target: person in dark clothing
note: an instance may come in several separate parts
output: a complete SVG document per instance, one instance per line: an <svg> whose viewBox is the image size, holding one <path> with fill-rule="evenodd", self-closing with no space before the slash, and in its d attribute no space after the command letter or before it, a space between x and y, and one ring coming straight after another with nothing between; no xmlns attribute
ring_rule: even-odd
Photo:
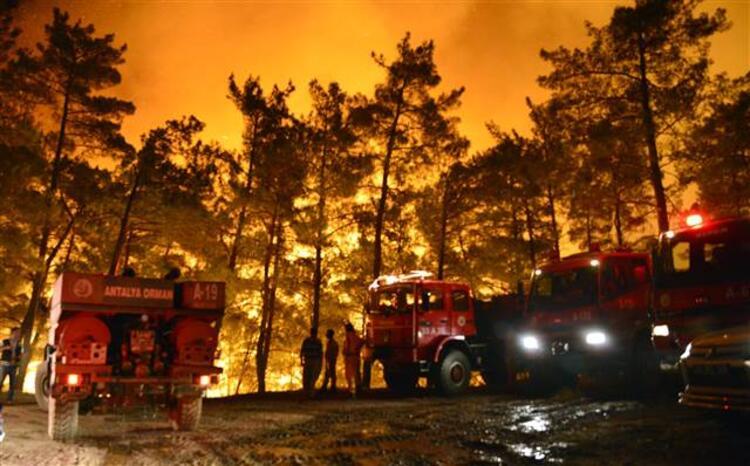
<svg viewBox="0 0 750 466"><path fill-rule="evenodd" d="M317 336L317 327L312 327L310 335L303 341L300 352L300 358L303 369L303 390L309 398L313 398L316 383L321 371L323 354L323 349L321 341Z"/></svg>
<svg viewBox="0 0 750 466"><path fill-rule="evenodd" d="M334 330L329 328L326 332L327 342L324 355L325 369L322 390L324 392L328 391L328 385L330 380L330 389L332 393L336 393L336 365L339 348L338 344L334 338Z"/></svg>
<svg viewBox="0 0 750 466"><path fill-rule="evenodd" d="M8 403L12 403L16 386L16 375L17 367L22 355L22 345L20 339L20 328L12 328L9 338L0 341L0 392L7 376L9 379L8 393L7 398Z"/></svg>

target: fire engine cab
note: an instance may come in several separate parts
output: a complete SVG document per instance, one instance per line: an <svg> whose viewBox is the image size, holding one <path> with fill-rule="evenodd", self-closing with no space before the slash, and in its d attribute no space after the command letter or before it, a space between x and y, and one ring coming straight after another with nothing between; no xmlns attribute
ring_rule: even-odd
<svg viewBox="0 0 750 466"><path fill-rule="evenodd" d="M523 322L516 340L513 373L513 383L521 391L540 391L566 384L611 382L623 378L641 387L657 369L650 338L651 328L649 316L650 270L648 255L626 251L606 252L593 251L574 255L544 265L533 272L529 297Z"/></svg>
<svg viewBox="0 0 750 466"><path fill-rule="evenodd" d="M480 370L489 383L503 383L506 379L502 346L513 311L512 300L495 300L489 304L474 300L469 284L432 279L428 272L414 272L406 274L380 277L369 286L369 302L365 327L365 360L369 362L379 361L383 366L385 382L389 389L399 392L406 392L415 388L420 377L426 377L430 384L448 396L460 394L469 386L472 371Z"/></svg>
<svg viewBox="0 0 750 466"><path fill-rule="evenodd" d="M746 218L739 218L705 221L701 214L693 213L686 217L683 229L661 233L654 261L655 281L653 340L659 352L662 369L675 369L681 355L691 341L702 334L748 323L750 314L750 220Z"/></svg>

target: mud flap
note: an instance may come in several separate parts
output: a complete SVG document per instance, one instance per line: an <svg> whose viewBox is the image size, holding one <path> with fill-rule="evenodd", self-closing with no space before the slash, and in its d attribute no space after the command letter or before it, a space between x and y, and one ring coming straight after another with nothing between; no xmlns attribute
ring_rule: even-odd
<svg viewBox="0 0 750 466"><path fill-rule="evenodd" d="M50 374L48 361L43 361L38 364L36 368L35 381L35 398L38 405L43 411L49 411L49 383L50 379L49 374Z"/></svg>

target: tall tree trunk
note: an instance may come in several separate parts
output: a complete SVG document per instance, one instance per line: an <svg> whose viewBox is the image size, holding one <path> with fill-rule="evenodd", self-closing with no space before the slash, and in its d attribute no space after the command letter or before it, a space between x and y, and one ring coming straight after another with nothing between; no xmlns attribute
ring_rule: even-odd
<svg viewBox="0 0 750 466"><path fill-rule="evenodd" d="M401 116L405 84L400 90L398 103L389 129L385 155L383 163L383 173L380 196L376 218L374 244L373 277L375 279L381 275L382 261L382 237L384 222L384 218L389 190L388 181L393 150L394 150L399 121Z"/></svg>
<svg viewBox="0 0 750 466"><path fill-rule="evenodd" d="M266 337L264 340L264 347L262 353L262 362L261 366L263 371L262 378L265 391L265 379L270 353L273 334L273 328L276 306L276 294L278 283L281 273L281 257L283 250L283 221L277 223L276 244L274 250L273 269L269 291L268 308L268 317L266 327Z"/></svg>
<svg viewBox="0 0 750 466"><path fill-rule="evenodd" d="M128 267L130 262L132 243L133 243L134 231L132 228L129 228L127 235L126 240L124 247L123 267Z"/></svg>
<svg viewBox="0 0 750 466"><path fill-rule="evenodd" d="M650 98L650 85L647 76L646 48L643 33L639 33L638 41L639 53L639 63L641 96L642 118L645 130L645 136L648 150L649 162L650 180L654 191L656 206L659 231L662 232L669 230L669 222L665 191L663 184L663 176L656 141L656 130Z"/></svg>
<svg viewBox="0 0 750 466"><path fill-rule="evenodd" d="M238 395L245 375L249 358L250 351L253 344L253 339L248 337L246 340L245 350L243 355L243 359L240 368L239 374L237 378L237 382L234 395Z"/></svg>
<svg viewBox="0 0 750 466"><path fill-rule="evenodd" d="M37 268L32 277L32 292L29 303L20 328L22 345L27 351L23 354L20 362L17 383L19 387L23 387L26 373L31 354L30 347L35 318L39 310L41 300L48 276L49 268L46 263L52 263L48 259L49 240L52 228L51 224L52 206L58 187L61 170L61 166L70 101L70 91L73 84L71 76L68 81L65 92L58 136L55 149L49 185L44 198L44 216L37 256Z"/></svg>
<svg viewBox="0 0 750 466"><path fill-rule="evenodd" d="M121 252L125 242L128 229L129 219L130 215L139 186L142 172L142 162L139 158L135 172L132 186L126 202L125 208L120 220L120 225L116 242L114 247L113 254L108 273L108 275L113 276L117 275L119 267Z"/></svg>
<svg viewBox="0 0 750 466"><path fill-rule="evenodd" d="M228 267L230 271L234 271L236 268L239 251L240 239L243 233L246 220L247 210L247 205L243 202L238 218L238 220L230 252L228 263Z"/></svg>
<svg viewBox="0 0 750 466"><path fill-rule="evenodd" d="M311 329L319 327L320 306L322 282L322 256L325 238L326 202L326 188L325 184L326 174L327 150L324 144L321 154L320 166L318 176L318 191L317 220L317 227L315 243L315 261L313 279L313 305L311 321Z"/></svg>
<svg viewBox="0 0 750 466"><path fill-rule="evenodd" d="M592 217L590 210L591 209L587 209L586 224L586 231L587 247L588 251L591 251L593 246Z"/></svg>
<svg viewBox="0 0 750 466"><path fill-rule="evenodd" d="M246 223L247 211L247 196L251 195L254 172L254 167L257 139L257 127L258 123L257 119L253 119L253 128L250 140L250 147L248 151L248 161L247 176L244 195L242 199L242 204L229 256L228 263L229 270L233 272L236 268L239 255L240 244Z"/></svg>
<svg viewBox="0 0 750 466"><path fill-rule="evenodd" d="M264 359L263 352L266 347L266 340L269 336L267 332L270 308L269 304L271 287L271 271L276 235L277 211L275 207L268 231L268 240L264 257L263 279L262 290L262 308L258 339L256 343L256 373L258 384L258 393L265 393L265 379L266 369L264 366L265 357Z"/></svg>
<svg viewBox="0 0 750 466"><path fill-rule="evenodd" d="M518 216L518 208L516 199L512 198L511 201L511 212L512 216L511 231L511 235L514 241L514 246L521 242L521 228ZM522 276L522 267L519 263L518 254L513 254L513 258L512 267L514 276L518 278Z"/></svg>
<svg viewBox="0 0 750 466"><path fill-rule="evenodd" d="M446 251L448 215L449 187L449 177L446 173L444 177L442 197L441 208L440 231L439 236L438 268L438 272L437 276L438 280L443 280L444 276L445 257Z"/></svg>
<svg viewBox="0 0 750 466"><path fill-rule="evenodd" d="M560 250L559 233L556 215L556 206L554 189L551 183L548 183L547 188L548 207L550 214L550 226L553 242L553 253L556 258L560 258Z"/></svg>
<svg viewBox="0 0 750 466"><path fill-rule="evenodd" d="M614 213L615 215L614 222L616 233L617 246L621 248L624 244L624 240L622 226L622 218L621 220L622 212L622 202L618 193L615 200L615 209Z"/></svg>
<svg viewBox="0 0 750 466"><path fill-rule="evenodd" d="M525 214L526 224L527 233L529 237L529 258L531 262L532 269L536 269L537 260L536 255L536 243L534 227L533 222L533 216L527 199L524 199L524 210Z"/></svg>
<svg viewBox="0 0 750 466"><path fill-rule="evenodd" d="M75 230L71 231L71 232L69 241L62 267L63 271L67 270L68 265L72 254L72 252L75 246Z"/></svg>

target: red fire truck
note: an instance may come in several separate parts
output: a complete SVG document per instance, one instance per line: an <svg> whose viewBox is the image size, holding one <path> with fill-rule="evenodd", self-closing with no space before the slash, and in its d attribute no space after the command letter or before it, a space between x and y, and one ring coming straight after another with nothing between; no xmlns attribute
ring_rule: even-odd
<svg viewBox="0 0 750 466"><path fill-rule="evenodd" d="M662 369L667 370L677 369L681 353L688 359L690 343L706 334L723 334L722 330L747 326L750 320L750 218L734 218L705 221L702 215L694 211L684 218L684 228L661 234L655 254L654 266L655 280L653 341L659 353ZM724 377L718 372L729 370L720 362L730 355L715 345L717 338L701 338L700 348L703 356L701 364L687 364L683 371L688 387L682 398L682 402L690 402L689 393L703 405L715 403L719 406L727 404L715 393L722 388L749 388L745 368L740 370L738 378ZM715 378L704 367L710 365L710 371L716 371ZM736 385L744 380L742 387Z"/></svg>
<svg viewBox="0 0 750 466"><path fill-rule="evenodd" d="M549 263L534 271L525 316L517 338L513 360L513 380L516 388L522 391L543 391L564 384L578 384L583 381L587 384L604 385L623 379L644 390L656 373L656 363L651 342L651 325L649 315L650 287L649 255L625 251L607 252L594 251L574 255Z"/></svg>
<svg viewBox="0 0 750 466"><path fill-rule="evenodd" d="M488 383L494 385L504 384L506 380L504 344L511 324L520 309L515 296L502 297L489 302L474 300L469 284L430 279L430 274L422 271L396 276L383 276L374 281L369 289L370 300L365 327L365 360L369 362L379 361L383 365L385 382L390 389L399 392L406 392L415 388L420 377L426 377L429 383L446 395L458 395L469 386L472 371L479 370Z"/></svg>
<svg viewBox="0 0 750 466"><path fill-rule="evenodd" d="M197 427L202 411L202 395L206 388L217 382L221 369L214 366L220 327L224 311L224 284L216 282L189 282L177 283L167 280L132 278L65 272L58 279L54 287L50 319L50 330L45 360L37 369L37 401L49 411L48 433L55 440L71 439L76 434L80 400L89 400L106 405L128 405L144 402L154 402L167 407L174 427L183 430L191 430Z"/></svg>

